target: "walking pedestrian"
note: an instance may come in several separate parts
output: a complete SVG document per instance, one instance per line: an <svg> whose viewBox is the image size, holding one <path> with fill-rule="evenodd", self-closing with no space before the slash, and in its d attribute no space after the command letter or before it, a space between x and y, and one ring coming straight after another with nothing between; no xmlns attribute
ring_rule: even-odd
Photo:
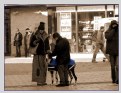
<svg viewBox="0 0 121 93"><path fill-rule="evenodd" d="M56 86L58 87L63 86L69 86L68 75L69 74L68 71L68 64L70 60L70 47L69 42L66 38L62 38L59 33L55 33L54 32L53 37L56 42L55 47L52 53L50 54L49 55L50 59L52 56L56 56L57 66L57 70L59 74L60 79L60 83Z"/></svg>
<svg viewBox="0 0 121 93"><path fill-rule="evenodd" d="M21 57L21 49L20 49L22 45L22 40L23 38L21 33L19 29L17 27L17 31L14 37L14 46L16 46L16 57Z"/></svg>
<svg viewBox="0 0 121 93"><path fill-rule="evenodd" d="M109 54L110 58L111 72L112 83L120 84L119 83L119 59L118 61L119 57L119 51L118 53L119 49L118 51L119 47L118 48L119 44L118 42L119 42L118 32L119 34L119 29L118 24L116 20L112 20L107 31L105 33L105 37L107 41L106 42L106 53Z"/></svg>
<svg viewBox="0 0 121 93"><path fill-rule="evenodd" d="M48 36L46 32L45 31L45 24L44 22L40 22L40 24L37 30L33 35L32 33L30 44L31 48L32 47L36 46L38 44L37 50L36 51L36 55L35 53L33 57L32 72L32 80L33 82L37 82L37 85L40 86L48 84L46 82L47 67L46 56L48 50L50 50Z"/></svg>
<svg viewBox="0 0 121 93"><path fill-rule="evenodd" d="M95 39L96 37L96 40L95 45L96 43L95 49L93 54L92 63L97 63L96 60L97 53L98 53L100 49L101 49L101 50L107 59L107 55L105 53L104 45L105 41L104 34L104 26L101 26L99 31L97 33Z"/></svg>

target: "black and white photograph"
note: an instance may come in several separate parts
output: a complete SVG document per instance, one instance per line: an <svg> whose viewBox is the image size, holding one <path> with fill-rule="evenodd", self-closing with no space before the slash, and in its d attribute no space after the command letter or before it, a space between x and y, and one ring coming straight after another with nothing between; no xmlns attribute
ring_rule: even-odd
<svg viewBox="0 0 121 93"><path fill-rule="evenodd" d="M52 92L68 92L90 92L94 91L97 92L119 92L120 80L119 76L120 72L119 67L119 29L120 23L119 16L120 12L119 3L99 3L95 4L81 3L72 3L59 3L53 4L49 3L36 3L38 4L30 3L26 4L12 3L7 3L3 4L4 9L3 14L4 21L3 25L4 43L4 58L3 62L4 70L3 68L4 74L4 91L6 92L13 91L17 92L21 91L42 92L42 91L47 92L51 91Z"/></svg>

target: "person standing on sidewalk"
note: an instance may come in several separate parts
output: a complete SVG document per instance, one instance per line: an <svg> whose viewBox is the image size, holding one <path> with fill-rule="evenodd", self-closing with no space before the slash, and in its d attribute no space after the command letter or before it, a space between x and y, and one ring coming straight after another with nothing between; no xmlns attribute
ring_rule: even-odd
<svg viewBox="0 0 121 93"><path fill-rule="evenodd" d="M111 23L108 29L105 33L105 37L107 41L106 42L106 53L109 54L110 58L111 70L112 83L114 83L118 84L119 82L119 59L118 61L119 57L119 49L118 51L119 47L118 48L119 44L118 42L119 42L118 32L119 34L119 29L118 24L116 20L112 20L114 21L111 21Z"/></svg>
<svg viewBox="0 0 121 93"><path fill-rule="evenodd" d="M16 57L21 57L21 49L20 49L22 45L22 40L23 38L21 33L17 27L17 31L14 37L14 46L16 46Z"/></svg>
<svg viewBox="0 0 121 93"><path fill-rule="evenodd" d="M47 68L46 55L48 50L50 50L49 43L49 41L47 33L45 31L45 24L44 22L40 22L40 24L37 31L33 34L32 33L30 44L31 48L32 47L36 46L38 44L37 50L36 51L36 55L35 53L33 57L32 72L32 80L33 82L37 82L37 85L40 86L47 85L46 80Z"/></svg>
<svg viewBox="0 0 121 93"><path fill-rule="evenodd" d="M107 55L105 54L104 47L105 38L104 37L104 26L101 26L99 31L98 31L96 35L96 39L95 43L96 43L95 49L93 54L92 63L97 63L96 60L97 53L98 53L100 49L101 49L101 50L107 59Z"/></svg>
<svg viewBox="0 0 121 93"><path fill-rule="evenodd" d="M28 44L27 46L28 38L28 31L27 30L28 30L27 28L25 34L24 39L24 44L25 56L26 58L28 55L28 46L27 48Z"/></svg>
<svg viewBox="0 0 121 93"><path fill-rule="evenodd" d="M57 87L64 86L69 86L68 75L69 74L68 71L68 64L70 60L70 47L69 42L66 38L62 38L59 33L55 33L54 32L53 37L56 42L55 47L52 53L49 54L50 59L52 56L56 56L57 66L57 70L59 74L60 80L60 84L57 85Z"/></svg>
<svg viewBox="0 0 121 93"><path fill-rule="evenodd" d="M24 45L25 53L25 57L31 56L30 55L29 50L29 46L30 40L32 33L29 28L26 28L26 30L24 38Z"/></svg>

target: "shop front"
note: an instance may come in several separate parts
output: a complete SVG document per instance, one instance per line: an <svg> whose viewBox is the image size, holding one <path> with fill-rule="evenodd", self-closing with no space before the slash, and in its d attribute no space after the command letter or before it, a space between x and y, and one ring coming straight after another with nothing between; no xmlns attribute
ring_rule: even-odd
<svg viewBox="0 0 121 93"><path fill-rule="evenodd" d="M57 19L57 31L62 35L60 36L65 37L69 40L71 48L71 53L93 53L95 47L94 43L91 38L92 38L92 35L95 30L99 30L100 28L100 26L105 26L106 23L110 23L106 19L110 18L111 20L119 18L115 16L119 15L118 14L117 12L118 8L117 5L88 5L84 6L80 5L81 6L70 6L66 7L60 6L62 7L56 7ZM105 27L105 31L107 28L108 27Z"/></svg>

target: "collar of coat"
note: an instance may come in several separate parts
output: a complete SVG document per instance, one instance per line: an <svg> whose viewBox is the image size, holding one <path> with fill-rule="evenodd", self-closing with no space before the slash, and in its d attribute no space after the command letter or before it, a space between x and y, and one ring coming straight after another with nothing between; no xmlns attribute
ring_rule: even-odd
<svg viewBox="0 0 121 93"><path fill-rule="evenodd" d="M44 42L47 37L48 39L48 36L46 32L45 31L41 34L38 30L35 34L36 37L39 38L41 38Z"/></svg>

